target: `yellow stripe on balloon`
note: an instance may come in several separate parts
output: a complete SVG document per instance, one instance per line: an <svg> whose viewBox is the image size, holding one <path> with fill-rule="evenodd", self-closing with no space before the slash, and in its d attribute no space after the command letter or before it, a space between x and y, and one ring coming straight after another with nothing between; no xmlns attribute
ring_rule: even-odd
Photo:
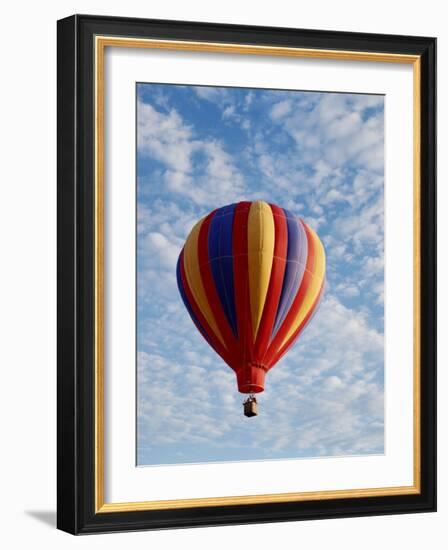
<svg viewBox="0 0 448 550"><path fill-rule="evenodd" d="M198 241L200 229L205 218L202 218L193 228L186 241L184 248L184 265L186 278L190 289L196 303L202 314L213 331L225 348L227 347L222 336L208 302L201 276L199 264L198 251Z"/></svg>
<svg viewBox="0 0 448 550"><path fill-rule="evenodd" d="M312 229L307 226L313 240L314 252L314 267L312 271L310 285L298 312L296 317L284 339L279 349L283 347L298 328L315 302L318 296L324 281L326 260L324 248L318 236Z"/></svg>
<svg viewBox="0 0 448 550"><path fill-rule="evenodd" d="M270 279L273 259L275 236L275 229L274 220L271 208L266 202L260 201L252 202L249 212L248 221L248 264L250 296L251 316L254 341L256 338L264 307Z"/></svg>

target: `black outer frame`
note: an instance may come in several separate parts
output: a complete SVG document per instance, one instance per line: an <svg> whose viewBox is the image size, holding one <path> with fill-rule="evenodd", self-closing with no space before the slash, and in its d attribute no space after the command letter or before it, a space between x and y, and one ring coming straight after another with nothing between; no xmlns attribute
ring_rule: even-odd
<svg viewBox="0 0 448 550"><path fill-rule="evenodd" d="M58 295L57 460L57 527L72 534L254 523L436 511L436 151L436 38L309 30L80 15L75 15L58 21L57 67L58 71L57 107L58 121L58 246ZM352 498L303 502L253 504L167 510L102 513L94 513L94 150L94 35L184 40L419 55L421 59L421 416L421 493L416 495Z"/></svg>

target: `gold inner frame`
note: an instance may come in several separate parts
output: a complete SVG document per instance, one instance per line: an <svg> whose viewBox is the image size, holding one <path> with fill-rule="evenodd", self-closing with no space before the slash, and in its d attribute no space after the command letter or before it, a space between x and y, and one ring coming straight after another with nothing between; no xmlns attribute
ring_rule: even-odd
<svg viewBox="0 0 448 550"><path fill-rule="evenodd" d="M420 89L421 85L420 56L410 55L285 47L277 47L219 43L95 36L95 248L95 355L94 359L95 381L95 512L100 513L184 508L282 502L326 500L348 498L419 494L421 482L420 369L420 186L420 124L421 110ZM159 49L185 51L280 56L337 60L401 63L413 64L413 303L413 449L413 485L409 486L286 493L152 501L109 503L104 502L104 61L105 47L112 47Z"/></svg>

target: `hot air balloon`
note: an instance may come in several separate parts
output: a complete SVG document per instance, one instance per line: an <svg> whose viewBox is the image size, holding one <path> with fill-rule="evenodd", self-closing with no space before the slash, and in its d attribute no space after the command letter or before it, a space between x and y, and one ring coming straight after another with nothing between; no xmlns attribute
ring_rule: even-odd
<svg viewBox="0 0 448 550"><path fill-rule="evenodd" d="M256 394L264 390L266 374L292 346L309 322L318 307L325 285L325 250L317 234L301 219L279 206L261 201L237 203L218 208L201 219L192 229L180 254L177 265L177 277L178 287L185 306L198 330L223 361L234 370L239 392L250 395L244 403L245 416L255 416L257 412Z"/></svg>

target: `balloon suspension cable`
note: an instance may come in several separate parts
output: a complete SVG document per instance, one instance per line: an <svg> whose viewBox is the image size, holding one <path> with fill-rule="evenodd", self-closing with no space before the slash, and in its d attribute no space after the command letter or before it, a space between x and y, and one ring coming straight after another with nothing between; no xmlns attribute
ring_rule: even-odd
<svg viewBox="0 0 448 550"><path fill-rule="evenodd" d="M244 411L244 415L247 417L251 417L259 415L258 414L258 406L257 401L255 396L252 392L247 399L243 402Z"/></svg>

